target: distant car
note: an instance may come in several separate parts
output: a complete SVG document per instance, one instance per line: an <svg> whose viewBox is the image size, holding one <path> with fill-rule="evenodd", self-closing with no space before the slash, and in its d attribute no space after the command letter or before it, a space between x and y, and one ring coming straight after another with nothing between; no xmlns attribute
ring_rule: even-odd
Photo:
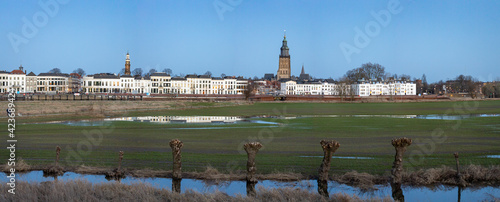
<svg viewBox="0 0 500 202"><path fill-rule="evenodd" d="M80 96L80 93L74 93L75 96Z"/></svg>

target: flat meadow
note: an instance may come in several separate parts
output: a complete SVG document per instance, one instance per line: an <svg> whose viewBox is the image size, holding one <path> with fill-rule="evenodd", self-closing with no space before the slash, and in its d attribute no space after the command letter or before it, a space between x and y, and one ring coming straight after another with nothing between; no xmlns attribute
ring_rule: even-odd
<svg viewBox="0 0 500 202"><path fill-rule="evenodd" d="M48 165L54 163L56 145L61 147L61 166L84 166L112 168L117 167L118 151L124 151L123 168L135 169L172 170L172 156L169 141L177 138L184 142L182 150L182 171L202 172L211 166L222 173L240 173L245 171L247 156L242 147L245 142L260 141L264 146L258 153L256 158L258 173L266 174L277 173L297 173L314 177L324 154L319 143L323 138L336 140L341 143L332 160L331 173L340 174L352 171L365 172L375 175L389 175L395 152L391 142L392 138L403 137L413 138L413 143L405 153L404 166L409 171L455 165L454 152L459 152L461 165L481 165L486 167L500 164L500 158L488 158L487 156L500 154L500 116L473 117L453 120L409 118L400 115L444 115L500 114L500 100L488 101L469 101L357 103L303 103L283 102L261 103L238 103L186 102L182 104L172 102L153 102L157 109L150 107L108 111L103 107L99 116L79 108L77 113L68 112L56 114L36 114L36 108L45 105L58 105L66 109L71 102L54 101L38 102L18 102L19 111L29 107L32 115L24 115L16 120L17 155L30 165ZM64 121L93 120L84 123L92 123L102 118L117 117L134 117L138 116L231 116L246 117L247 121L223 124L203 123L175 123L165 124L148 122L112 121L99 124L72 124L76 122L48 123L46 121ZM108 106L118 102L122 105L128 101L98 101L93 106ZM4 159L8 158L8 150L2 149L0 155ZM6 118L1 118L2 123L6 129ZM146 100L141 105L148 105Z"/></svg>

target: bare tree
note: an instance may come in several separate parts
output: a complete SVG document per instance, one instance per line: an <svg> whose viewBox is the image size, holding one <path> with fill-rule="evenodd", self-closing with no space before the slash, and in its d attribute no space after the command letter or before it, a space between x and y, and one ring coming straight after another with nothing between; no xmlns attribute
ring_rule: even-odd
<svg viewBox="0 0 500 202"><path fill-rule="evenodd" d="M428 92L428 90L429 86L427 81L426 76L424 73L422 76L422 91L426 93Z"/></svg>
<svg viewBox="0 0 500 202"><path fill-rule="evenodd" d="M80 75L81 76L82 76L86 75L84 70L81 68L78 68L72 72L75 73L76 73Z"/></svg>
<svg viewBox="0 0 500 202"><path fill-rule="evenodd" d="M173 73L171 69L169 68L167 68L163 70L166 74L171 75Z"/></svg>
<svg viewBox="0 0 500 202"><path fill-rule="evenodd" d="M205 72L204 75L206 75L210 77L212 76L212 73L209 71Z"/></svg>
<svg viewBox="0 0 500 202"><path fill-rule="evenodd" d="M356 69L349 70L345 75L346 78L353 81L357 81L363 79L367 80L369 79L363 69L359 68L354 68Z"/></svg>
<svg viewBox="0 0 500 202"><path fill-rule="evenodd" d="M384 67L379 64L375 63L376 64L370 63L366 63L361 66L361 67L350 70L346 72L345 77L352 81L357 81L361 79L369 80L371 79L375 79L380 80L378 79L383 79L389 76L389 74L386 74L385 69L385 67Z"/></svg>
<svg viewBox="0 0 500 202"><path fill-rule="evenodd" d="M348 77L343 77L339 79L338 78L338 83L335 85L335 89L333 90L337 91L337 94L341 97L341 101L344 101L344 97L345 98L349 95L354 93L351 93L351 89L350 86L352 82ZM353 92L353 89L352 90Z"/></svg>
<svg viewBox="0 0 500 202"><path fill-rule="evenodd" d="M406 81L410 81L411 80L411 76L406 74L401 74L399 77L400 79Z"/></svg>
<svg viewBox="0 0 500 202"><path fill-rule="evenodd" d="M61 73L61 70L58 68L54 68L52 69L47 73Z"/></svg>
<svg viewBox="0 0 500 202"><path fill-rule="evenodd" d="M132 72L133 75L136 76L142 76L143 72L143 69L141 68L135 68Z"/></svg>
<svg viewBox="0 0 500 202"><path fill-rule="evenodd" d="M245 99L248 99L254 95L255 95L255 92L257 88L256 84L254 82L248 81L248 83L246 87L246 90L244 91Z"/></svg>
<svg viewBox="0 0 500 202"><path fill-rule="evenodd" d="M361 67L364 71L368 79L382 79L385 74L385 67L384 67L379 64L375 63L376 64L370 63L365 63L367 64L363 64Z"/></svg>
<svg viewBox="0 0 500 202"><path fill-rule="evenodd" d="M221 78L227 77L225 76L227 75L223 73L219 76L221 76Z"/></svg>

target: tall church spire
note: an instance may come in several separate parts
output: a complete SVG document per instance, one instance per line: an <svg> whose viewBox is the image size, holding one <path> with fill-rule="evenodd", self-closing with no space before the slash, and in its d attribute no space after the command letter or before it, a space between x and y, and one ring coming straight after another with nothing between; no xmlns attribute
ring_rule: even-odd
<svg viewBox="0 0 500 202"><path fill-rule="evenodd" d="M130 66L130 57L128 51L126 56L125 71L125 75L131 75Z"/></svg>
<svg viewBox="0 0 500 202"><path fill-rule="evenodd" d="M285 29L284 38L282 42L282 46L280 50L281 50L279 58L279 68L277 72L277 80L284 79L290 79L291 77L291 69L290 60L289 49L287 45L286 35L286 31Z"/></svg>
<svg viewBox="0 0 500 202"><path fill-rule="evenodd" d="M302 67L301 74L305 74L304 65L303 63Z"/></svg>
<svg viewBox="0 0 500 202"><path fill-rule="evenodd" d="M281 52L280 56L285 57L289 57L289 49L287 45L286 34L286 29L285 31L284 38L282 42Z"/></svg>

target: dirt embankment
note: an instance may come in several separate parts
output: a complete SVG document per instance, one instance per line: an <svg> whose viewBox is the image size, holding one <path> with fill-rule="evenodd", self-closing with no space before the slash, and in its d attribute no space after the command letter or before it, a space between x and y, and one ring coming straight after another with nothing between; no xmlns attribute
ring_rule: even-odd
<svg viewBox="0 0 500 202"><path fill-rule="evenodd" d="M230 102L219 102L215 103L205 102L179 101L24 101L20 102L16 102L16 111L25 117L28 116L41 116L64 115L79 115L83 116L88 115L94 117L103 117L116 114L122 114L126 112L136 111L159 110L188 109L197 108L231 106L236 105L247 104L249 103L244 101Z"/></svg>

